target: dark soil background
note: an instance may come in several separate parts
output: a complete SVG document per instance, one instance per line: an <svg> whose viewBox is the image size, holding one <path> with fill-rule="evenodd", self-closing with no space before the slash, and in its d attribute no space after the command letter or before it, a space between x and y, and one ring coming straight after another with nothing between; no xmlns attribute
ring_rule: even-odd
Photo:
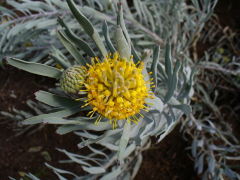
<svg viewBox="0 0 240 180"><path fill-rule="evenodd" d="M1 130L0 135L0 180L7 180L9 176L20 179L19 172L30 172L43 180L53 180L58 179L56 175L43 164L47 161L40 153L47 150L52 160L47 163L55 167L72 171L80 175L84 174L80 165L75 163L67 164L59 164L58 161L69 159L62 153L58 152L55 148L65 149L70 152L81 154L88 154L88 149L84 148L79 150L76 145L81 141L79 137L71 133L62 136L55 134L56 126L52 125L48 125L41 130L29 136L25 134L7 141L5 140L17 133L13 129L12 124L6 119L0 121L5 123L0 125ZM180 126L179 124L167 137L155 146L156 139L152 137L152 147L143 153L143 163L135 179L142 180L152 179L171 180L197 180L201 178L194 170L194 161L186 147L190 146L189 142L183 141L182 134L179 132ZM31 74L10 66L4 64L4 68L0 68L0 110L11 112L12 107L21 110L30 111L26 104L26 100L30 99L34 100L34 92L41 90L46 90L54 85L56 81L50 78L43 78L40 76ZM214 12L219 16L220 22L223 27L228 26L234 30L239 30L240 26L240 0L219 0ZM27 152L31 147L41 147L40 152ZM233 127L239 127L239 120L232 120ZM199 55L206 50L206 45L205 48L200 48ZM10 97L11 94L15 94L17 98ZM70 179L74 176L65 176Z"/></svg>

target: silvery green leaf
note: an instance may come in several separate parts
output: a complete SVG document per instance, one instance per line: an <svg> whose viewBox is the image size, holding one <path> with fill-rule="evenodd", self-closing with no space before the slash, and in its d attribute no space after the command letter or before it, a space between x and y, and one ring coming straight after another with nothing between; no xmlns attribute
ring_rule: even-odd
<svg viewBox="0 0 240 180"><path fill-rule="evenodd" d="M62 126L60 126L56 132L61 135L68 133L72 131L81 130L89 130L102 131L108 129L112 127L112 126L108 121L106 122L100 122L98 125L94 124L94 122L81 123L81 125L70 124L66 124ZM48 119L44 120L44 121L48 121L46 120Z"/></svg>
<svg viewBox="0 0 240 180"><path fill-rule="evenodd" d="M171 108L175 108L181 110L182 111L187 115L189 115L190 114L192 110L190 105L186 104L182 104L178 105L170 105Z"/></svg>
<svg viewBox="0 0 240 180"><path fill-rule="evenodd" d="M93 27L91 23L79 10L76 6L74 2L71 0L67 0L69 7L74 16L82 27L83 27L84 31L93 39L100 50L103 56L106 57L107 53L108 55L107 51L104 46L102 41L101 40L99 35L95 28Z"/></svg>
<svg viewBox="0 0 240 180"><path fill-rule="evenodd" d="M215 157L214 159L213 155L210 155L208 163L208 169L210 173L213 173L214 172L215 164Z"/></svg>
<svg viewBox="0 0 240 180"><path fill-rule="evenodd" d="M137 158L138 158L136 163L135 163L131 177L131 179L134 179L137 174L137 173L140 168L142 161L143 157L142 159L142 154L139 154Z"/></svg>
<svg viewBox="0 0 240 180"><path fill-rule="evenodd" d="M170 126L173 121L173 120L170 115L169 115L165 112L164 111L162 112L166 119L168 126Z"/></svg>
<svg viewBox="0 0 240 180"><path fill-rule="evenodd" d="M174 94L175 91L177 87L178 81L178 72L181 64L179 59L178 61L177 59L177 61L174 67L173 74L171 74L171 78L168 78L169 82L168 83L168 89L166 97L165 95L164 104L165 104L169 101Z"/></svg>
<svg viewBox="0 0 240 180"><path fill-rule="evenodd" d="M110 130L103 132L105 133L98 138L96 139L91 139L91 138L86 141L84 141L78 144L78 147L81 148L82 148L88 145L99 141L103 139L104 138L114 135L122 131L122 127L121 130L119 127L118 129ZM100 126L101 121L99 124ZM97 124L96 126L98 126Z"/></svg>
<svg viewBox="0 0 240 180"><path fill-rule="evenodd" d="M169 83L171 83L172 73L172 68L171 53L171 48L169 43L166 43L166 48L165 63L165 71L168 77L169 81Z"/></svg>
<svg viewBox="0 0 240 180"><path fill-rule="evenodd" d="M106 171L104 168L100 167L96 167L92 166L88 168L89 167L83 166L82 165L83 170L91 174L99 174L107 172Z"/></svg>
<svg viewBox="0 0 240 180"><path fill-rule="evenodd" d="M64 31L66 34L74 44L82 50L90 57L96 57L95 53L94 52L90 46L84 41L76 36L63 20L59 15L58 18L58 22L62 25L60 26L65 27L65 30Z"/></svg>
<svg viewBox="0 0 240 180"><path fill-rule="evenodd" d="M114 51L115 53L116 51L110 39L108 29L107 23L104 19L104 21L102 25L102 29L105 40L108 47L108 48L113 55Z"/></svg>
<svg viewBox="0 0 240 180"><path fill-rule="evenodd" d="M151 68L153 80L154 84L156 87L152 88L152 90L155 94L155 89L157 88L157 68L158 62L160 51L160 46L158 45L154 48L153 55L153 60Z"/></svg>
<svg viewBox="0 0 240 180"><path fill-rule="evenodd" d="M131 53L131 40L130 38L124 22L123 15L123 10L122 5L123 4L119 3L117 4L118 8L119 12L118 10L118 16L119 24L123 31L125 37L128 43L128 46Z"/></svg>
<svg viewBox="0 0 240 180"><path fill-rule="evenodd" d="M94 29L91 23L80 11L76 6L74 2L72 1L74 0L67 0L68 5L71 10L71 11L78 22L82 27L87 34L88 34L91 38L94 33Z"/></svg>
<svg viewBox="0 0 240 180"><path fill-rule="evenodd" d="M143 122L143 118L141 117L137 118L139 119L138 125L131 129L130 135L130 139L131 138L135 137L138 133L141 127Z"/></svg>
<svg viewBox="0 0 240 180"><path fill-rule="evenodd" d="M60 180L68 180L62 176L60 174L59 175L57 171L53 170L56 175L57 175Z"/></svg>
<svg viewBox="0 0 240 180"><path fill-rule="evenodd" d="M198 174L202 173L203 169L203 160L205 153L203 153L198 159L197 164L198 170Z"/></svg>
<svg viewBox="0 0 240 180"><path fill-rule="evenodd" d="M53 124L60 124L58 125L63 124L69 124L80 125L78 124L82 125L86 125L80 121L72 120L65 119L58 117L46 117L48 118L44 118L42 121L42 123Z"/></svg>
<svg viewBox="0 0 240 180"><path fill-rule="evenodd" d="M148 106L152 107L160 112L162 112L163 108L163 103L161 99L154 95L152 95L154 98L155 99L147 98L145 100L146 103L150 103L153 104Z"/></svg>
<svg viewBox="0 0 240 180"><path fill-rule="evenodd" d="M109 159L107 155L103 152L93 148L89 145L88 144L88 148L93 152L97 154L102 155L106 157L106 160L107 158L109 162Z"/></svg>
<svg viewBox="0 0 240 180"><path fill-rule="evenodd" d="M226 159L231 160L240 160L240 156L231 157L229 156L225 156Z"/></svg>
<svg viewBox="0 0 240 180"><path fill-rule="evenodd" d="M45 29L49 28L49 27L57 24L57 21L54 19L49 19L51 20L47 20L43 22L38 23L36 27L36 29Z"/></svg>
<svg viewBox="0 0 240 180"><path fill-rule="evenodd" d="M70 67L70 64L68 64L57 57L52 54L49 53L49 57L55 61L57 63L65 70Z"/></svg>
<svg viewBox="0 0 240 180"><path fill-rule="evenodd" d="M117 46L117 50L120 54L120 57L121 59L125 57L127 60L128 61L130 60L131 52L129 48L129 46L123 34L121 27L117 27L117 28L114 32L114 36L115 42Z"/></svg>
<svg viewBox="0 0 240 180"><path fill-rule="evenodd" d="M28 62L14 58L7 57L6 59L9 64L13 66L26 71L32 73L44 76L55 78L59 79L61 77L62 73L61 71L56 68L55 68L48 66L37 63L34 63Z"/></svg>
<svg viewBox="0 0 240 180"><path fill-rule="evenodd" d="M134 144L132 144L128 146L125 151L122 158L123 160L129 156L136 148L136 145Z"/></svg>
<svg viewBox="0 0 240 180"><path fill-rule="evenodd" d="M191 150L192 156L195 157L196 155L196 151L197 145L196 138L194 138L193 142L192 140Z"/></svg>
<svg viewBox="0 0 240 180"><path fill-rule="evenodd" d="M68 174L70 174L76 177L79 177L73 173L69 171L64 170L56 168L55 168L47 163L45 161L45 165L49 168L54 170L59 173Z"/></svg>
<svg viewBox="0 0 240 180"><path fill-rule="evenodd" d="M133 54L133 59L136 64L139 60L140 62L140 59L134 47L133 46L132 42L131 44L131 48L132 46L131 51L132 56Z"/></svg>
<svg viewBox="0 0 240 180"><path fill-rule="evenodd" d="M61 107L59 106L66 107L71 107L84 105L85 103L81 101L76 101L67 97L60 96L55 94L52 94L48 92L40 90L41 91L37 91L35 94L37 100L51 106L56 107Z"/></svg>
<svg viewBox="0 0 240 180"><path fill-rule="evenodd" d="M65 150L60 149L56 148L57 150L66 154L67 152L69 156L70 155L74 157L81 158L85 160L89 160L92 161L100 166L102 165L100 163L96 161L98 159L94 158L93 158L83 155L76 154L68 152ZM73 160L69 160L72 162L73 162Z"/></svg>
<svg viewBox="0 0 240 180"><path fill-rule="evenodd" d="M108 180L116 178L121 172L121 167L116 168L118 169L113 170L113 171L108 173L99 179L102 180Z"/></svg>
<svg viewBox="0 0 240 180"><path fill-rule="evenodd" d="M123 131L122 136L120 140L118 153L117 155L117 159L119 163L120 164L121 164L121 160L122 161L125 150L128 143L129 138L130 134L131 126L131 122L127 122L129 121L127 119L123 128Z"/></svg>
<svg viewBox="0 0 240 180"><path fill-rule="evenodd" d="M141 40L137 42L137 45L142 46L152 46L156 44L156 42L148 41L143 41Z"/></svg>
<svg viewBox="0 0 240 180"><path fill-rule="evenodd" d="M147 114L145 114L143 120L144 118L145 123L146 122L144 131L140 134L140 139L142 140L146 137L151 134L151 133L155 128L155 121L147 116ZM151 129L152 127L152 131Z"/></svg>
<svg viewBox="0 0 240 180"><path fill-rule="evenodd" d="M103 146L104 146L113 151L118 151L119 146L115 145L111 143L99 143Z"/></svg>
<svg viewBox="0 0 240 180"><path fill-rule="evenodd" d="M176 98L180 100L188 96L192 87L193 81L193 76L195 72L196 68L197 67L194 67L191 72L190 78L188 83L186 83L186 87L183 87L183 90L186 90L181 92L183 93L180 93L178 97Z"/></svg>
<svg viewBox="0 0 240 180"><path fill-rule="evenodd" d="M131 176L130 172L128 171L125 175L122 180L130 180Z"/></svg>
<svg viewBox="0 0 240 180"><path fill-rule="evenodd" d="M88 163L80 159L75 157L70 153L68 153L68 152L64 150L64 152L70 159L79 164L91 167L91 164Z"/></svg>
<svg viewBox="0 0 240 180"><path fill-rule="evenodd" d="M77 106L75 107L74 107L60 111L52 113L46 114L41 115L30 118L23 121L22 124L25 125L34 124L41 123L42 119L49 117L66 117L76 113L81 110L81 106Z"/></svg>
<svg viewBox="0 0 240 180"><path fill-rule="evenodd" d="M70 40L66 38L67 37L63 35L61 31L57 30L57 34L62 43L69 52L75 59L80 65L86 66L86 61L76 48L71 42Z"/></svg>
<svg viewBox="0 0 240 180"><path fill-rule="evenodd" d="M32 174L30 173L25 175L33 180L41 180Z"/></svg>

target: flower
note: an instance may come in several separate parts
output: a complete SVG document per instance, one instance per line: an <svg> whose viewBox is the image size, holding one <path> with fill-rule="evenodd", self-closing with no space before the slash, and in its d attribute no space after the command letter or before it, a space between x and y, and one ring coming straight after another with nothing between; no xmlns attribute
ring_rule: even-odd
<svg viewBox="0 0 240 180"><path fill-rule="evenodd" d="M147 111L148 107L146 105L145 98L150 98L155 99L152 95L151 88L156 86L154 86L147 88L147 84L153 84L152 79L145 82L144 77L141 72L143 68L144 62L133 63L133 54L128 62L125 58L120 59L119 53L114 53L112 57L111 53L105 57L101 63L97 57L91 59L91 65L87 64L88 68L81 66L85 71L85 80L78 82L84 85L87 89L78 91L81 94L87 91L87 100L85 100L86 104L81 107L84 107L91 104L93 110L89 112L88 116L92 117L95 112L98 112L100 115L94 124L99 124L102 117L106 117L110 119L111 124L113 120L113 128L117 126L117 120L127 119L128 121L130 120L136 123L140 120L135 116L138 112L142 116L143 116L140 112L141 109ZM130 119L131 116L134 119ZM150 72L148 75L152 73ZM79 73L79 77L81 76Z"/></svg>

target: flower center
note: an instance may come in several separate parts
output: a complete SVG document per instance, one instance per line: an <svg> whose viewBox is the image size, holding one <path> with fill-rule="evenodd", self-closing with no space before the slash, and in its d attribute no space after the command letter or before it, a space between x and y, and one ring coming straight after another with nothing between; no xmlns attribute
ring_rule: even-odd
<svg viewBox="0 0 240 180"><path fill-rule="evenodd" d="M140 109L146 109L145 102L145 98L155 98L149 94L152 94L148 92L152 89L147 88L147 84L154 84L149 81L145 82L142 73L143 66L144 62L134 64L132 60L133 56L131 56L131 60L128 62L126 58L120 59L118 53L114 53L111 59L111 54L102 60L104 61L100 63L97 57L91 59L91 65L87 64L89 68L86 74L87 78L84 84L88 93L88 100L86 100L87 103L83 106L91 105L93 110L88 115L92 115L96 112L100 113L100 118L96 122L97 125L100 121L101 117L106 117L110 119L110 123L113 119L116 127L116 121L119 120L126 119L131 120L137 123L138 119L136 118L135 114L140 113ZM128 118L132 115L133 119Z"/></svg>

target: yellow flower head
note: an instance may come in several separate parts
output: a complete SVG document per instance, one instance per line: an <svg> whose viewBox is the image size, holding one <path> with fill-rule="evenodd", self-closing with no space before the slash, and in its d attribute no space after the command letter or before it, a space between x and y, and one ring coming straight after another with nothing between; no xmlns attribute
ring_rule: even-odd
<svg viewBox="0 0 240 180"><path fill-rule="evenodd" d="M87 95L88 99L84 102L88 102L83 106L91 105L93 110L89 114L91 118L95 112L98 112L100 115L95 123L98 124L102 117L106 117L110 119L110 123L114 120L113 128L116 127L117 120L127 119L137 123L138 120L135 114L139 113L142 116L139 111L142 109L146 110L145 102L145 98L154 98L150 94L151 89L147 88L147 84L153 84L149 82L151 81L145 82L142 73L143 66L143 62L135 64L132 60L133 56L132 55L130 61L128 61L124 58L120 59L118 53L114 53L112 59L110 54L100 62L97 57L91 59L91 65L87 64L89 68L86 72L86 81L82 83L86 86L86 90L79 90L82 91L87 91ZM130 119L131 116L134 119Z"/></svg>

